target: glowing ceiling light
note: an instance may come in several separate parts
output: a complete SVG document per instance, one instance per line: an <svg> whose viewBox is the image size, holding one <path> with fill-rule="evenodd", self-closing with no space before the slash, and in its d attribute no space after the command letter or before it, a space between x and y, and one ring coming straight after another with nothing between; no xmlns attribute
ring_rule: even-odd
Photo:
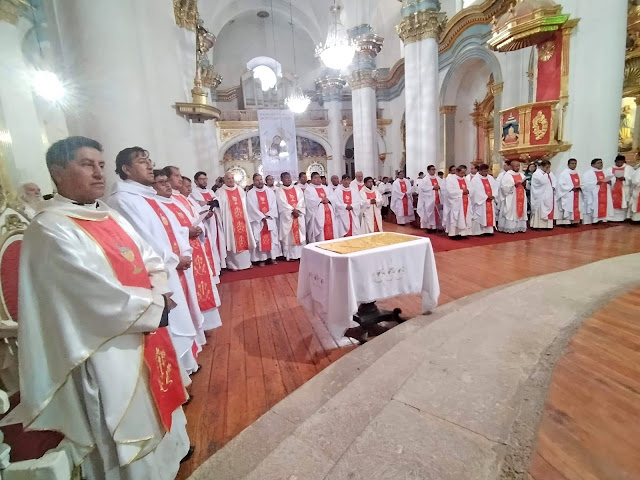
<svg viewBox="0 0 640 480"><path fill-rule="evenodd" d="M305 112L308 107L310 103L310 98L304 94L302 90L296 85L292 93L285 99L285 103L289 109L293 112L298 114Z"/></svg>
<svg viewBox="0 0 640 480"><path fill-rule="evenodd" d="M44 99L50 102L59 102L64 98L66 91L63 84L55 73L43 70L37 70L33 76L33 87L35 92Z"/></svg>
<svg viewBox="0 0 640 480"><path fill-rule="evenodd" d="M253 76L261 82L261 87L262 91L267 91L276 86L277 82L277 77L275 72L269 67L265 65L257 65L253 70Z"/></svg>
<svg viewBox="0 0 640 480"><path fill-rule="evenodd" d="M325 66L332 69L339 70L345 69L352 61L355 54L355 47L350 39L346 30L340 20L340 13L341 7L335 4L330 7L330 11L333 18L330 24L325 44L319 44L316 48L316 55L320 57Z"/></svg>

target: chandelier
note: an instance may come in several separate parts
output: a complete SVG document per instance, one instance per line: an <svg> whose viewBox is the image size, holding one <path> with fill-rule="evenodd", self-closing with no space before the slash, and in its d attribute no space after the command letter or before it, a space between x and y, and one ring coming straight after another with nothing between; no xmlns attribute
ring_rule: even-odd
<svg viewBox="0 0 640 480"><path fill-rule="evenodd" d="M325 66L331 69L338 70L345 69L352 61L356 50L353 44L340 20L340 15L341 7L336 5L334 0L334 4L330 8L330 12L333 18L330 21L328 32L325 44L319 44L316 48L316 56L320 57Z"/></svg>
<svg viewBox="0 0 640 480"><path fill-rule="evenodd" d="M292 4L290 0L290 21L292 38L294 70L294 87L291 93L285 100L286 106L294 113L299 114L306 111L310 103L310 98L306 96L298 84L297 69L295 47L295 39L292 15Z"/></svg>

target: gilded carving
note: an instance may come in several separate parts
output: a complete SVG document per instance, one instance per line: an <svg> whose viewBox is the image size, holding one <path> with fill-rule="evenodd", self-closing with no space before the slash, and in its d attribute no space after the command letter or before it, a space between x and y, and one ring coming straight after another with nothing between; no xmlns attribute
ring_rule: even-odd
<svg viewBox="0 0 640 480"><path fill-rule="evenodd" d="M532 123L533 132L536 140L540 140L545 136L548 130L548 121L546 117L542 112L543 111L538 111L538 112Z"/></svg>
<svg viewBox="0 0 640 480"><path fill-rule="evenodd" d="M540 61L545 62L549 60L553 57L555 50L555 42L551 40L538 46L538 57Z"/></svg>
<svg viewBox="0 0 640 480"><path fill-rule="evenodd" d="M457 106L455 105L444 105L440 107L440 113L443 114L455 114L457 109Z"/></svg>
<svg viewBox="0 0 640 480"><path fill-rule="evenodd" d="M396 30L399 36L405 44L409 44L429 38L439 39L441 35L447 20L446 14L442 12L438 12L429 10L423 10L407 16L396 26Z"/></svg>
<svg viewBox="0 0 640 480"><path fill-rule="evenodd" d="M349 83L352 90L354 90L366 87L376 89L377 85L377 72L374 70L357 70L352 73L349 77Z"/></svg>
<svg viewBox="0 0 640 480"><path fill-rule="evenodd" d="M247 133L255 131L253 129L249 130L243 129L220 129L220 137L221 143L223 143L230 139L241 135Z"/></svg>
<svg viewBox="0 0 640 480"><path fill-rule="evenodd" d="M173 0L174 13L176 24L181 27L195 32L198 16L197 0Z"/></svg>
<svg viewBox="0 0 640 480"><path fill-rule="evenodd" d="M0 0L0 21L5 21L11 24L16 25L18 21L23 8L32 8L27 1L23 0Z"/></svg>

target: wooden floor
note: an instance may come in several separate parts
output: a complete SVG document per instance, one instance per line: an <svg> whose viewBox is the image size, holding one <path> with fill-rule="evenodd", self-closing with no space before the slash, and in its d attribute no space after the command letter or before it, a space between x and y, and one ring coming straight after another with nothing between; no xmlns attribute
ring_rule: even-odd
<svg viewBox="0 0 640 480"><path fill-rule="evenodd" d="M640 288L612 301L584 323L571 340L567 352L556 364L538 435L537 450L532 459L529 475L533 480L611 480L640 479Z"/></svg>
<svg viewBox="0 0 640 480"><path fill-rule="evenodd" d="M192 392L194 397L185 410L188 421L188 433L196 449L195 454L182 467L178 478L184 479L210 456L279 401L328 365L355 347L351 345L339 347L321 322L308 317L296 300L297 273L219 285L223 326L215 330L198 358L202 368L193 378ZM603 259L640 251L640 228L629 225L523 241L476 247L437 253L436 257L441 289L441 304L493 287L530 277L569 269ZM420 296L412 295L379 302L382 307L402 306L405 317L420 315ZM413 228L394 226L393 230L411 232Z"/></svg>

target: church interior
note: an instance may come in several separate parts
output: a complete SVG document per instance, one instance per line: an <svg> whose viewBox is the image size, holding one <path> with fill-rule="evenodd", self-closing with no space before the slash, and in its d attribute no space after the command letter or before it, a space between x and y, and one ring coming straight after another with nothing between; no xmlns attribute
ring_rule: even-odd
<svg viewBox="0 0 640 480"><path fill-rule="evenodd" d="M39 0L0 0L0 414L0 479L152 478L261 480L432 479L614 480L640 478L640 201L640 3L632 0ZM50 165L51 149L69 136L99 141L104 194L87 203L110 205L138 231L138 225L112 202L120 186L134 179L132 164L141 159L156 183L190 197L172 183L173 169L201 195L188 205L211 207L195 239L214 233L217 239L194 247L190 229L185 243L207 255L217 324L193 344L194 368L183 380L189 399L183 406L190 449L176 474L122 473L130 466L163 453L139 454L104 476L82 466L102 452L99 439L82 455L64 425L71 411L63 409L55 426L17 421L30 377L41 374L22 365L30 346L21 314L40 310L25 307L39 287L23 291L27 238L42 209L63 193ZM346 177L358 198L364 176L373 180L371 203L382 202L381 224L373 213L374 230L419 240L427 252L392 271L363 264L396 261L390 244L369 262L334 251L324 252L327 264L311 263L308 219L306 247L292 261L287 254L252 258L247 267L224 266L224 248L238 256L238 229L224 227L226 188L237 189L248 212L247 229L260 246L272 217L263 209L264 228L252 226L249 195L272 187L278 213L285 178L283 158L304 205L319 173L330 195ZM444 229L443 210L432 206L438 223L425 224L421 185L429 184L437 205L454 178L460 183L464 219L475 178L497 178L503 201L488 233L454 235ZM504 176L522 179L531 164L550 179L549 228L533 222L535 204L528 184L525 203L505 204ZM600 218L597 191L592 221L582 223L576 200L587 195L584 179L595 168L594 187L609 195L610 209L624 214ZM569 178L572 158L584 183L572 191L573 212L559 221L561 176ZM530 216L523 230L500 230L508 207ZM342 308L362 334L336 333L331 317ZM43 278L62 284L74 270L53 270L43 256ZM367 304L392 318L363 328ZM374 286L351 309L351 302L369 282ZM120 155L131 147L141 149L122 164ZM499 209L489 187L483 201ZM455 178L462 164L471 176ZM358 237L347 219L346 236ZM330 211L320 192L319 210ZM314 289L333 292L320 300ZM623 200L615 200L618 182Z"/></svg>

